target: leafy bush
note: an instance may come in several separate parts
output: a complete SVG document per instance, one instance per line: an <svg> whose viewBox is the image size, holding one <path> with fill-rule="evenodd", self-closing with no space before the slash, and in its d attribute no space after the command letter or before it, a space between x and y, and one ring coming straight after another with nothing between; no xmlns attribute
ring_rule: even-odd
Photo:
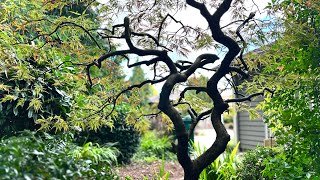
<svg viewBox="0 0 320 180"><path fill-rule="evenodd" d="M242 162L238 165L237 170L237 175L239 179L289 179L319 179L319 175L316 173L314 168L308 168L314 161L308 154L296 156L295 154L287 154L291 151L284 150L282 147L274 148L269 148L257 147L255 150L249 151L243 156Z"/></svg>
<svg viewBox="0 0 320 180"><path fill-rule="evenodd" d="M140 146L137 153L133 156L136 161L141 161L141 160L149 162L151 161L160 160L163 155L166 160L175 159L175 154L174 154L170 151L172 147L171 143L172 141L170 137L164 135L160 136L153 131L147 131L142 137Z"/></svg>
<svg viewBox="0 0 320 180"><path fill-rule="evenodd" d="M130 162L130 160L139 147L140 137L139 132L135 129L133 125L126 124L125 120L126 116L126 112L128 112L129 105L123 104L117 106L115 110L117 113L117 117L113 119L113 128L105 126L96 131L88 131L80 133L78 141L79 143L92 142L97 143L103 145L110 142L115 143L115 147L117 147L120 151L118 158L118 162L125 164Z"/></svg>
<svg viewBox="0 0 320 180"><path fill-rule="evenodd" d="M273 178L288 179L297 178L301 179L306 178L320 178L320 141L319 137L320 133L320 125L319 120L320 108L319 77L320 72L318 69L318 75L312 78L300 81L299 84L292 88L282 89L279 93L275 94L271 101L266 105L266 109L269 114L266 118L266 120L275 131L275 135L277 138L277 144L285 150L271 161L268 165L264 172L268 177Z"/></svg>
<svg viewBox="0 0 320 180"><path fill-rule="evenodd" d="M237 170L237 175L239 179L264 179L262 171L265 169L264 161L269 158L270 158L274 157L277 153L274 149L261 147L257 147L255 150L249 151L245 153L241 162L238 166L236 172Z"/></svg>
<svg viewBox="0 0 320 180"><path fill-rule="evenodd" d="M118 152L114 147L103 147L103 148L89 144L83 147L79 147L72 143L71 140L72 136L66 135L58 137L45 134L41 137L37 137L32 133L28 133L18 137L12 137L0 140L0 179L49 179L53 178L60 179L93 179L97 178L108 179L115 179L118 177L111 171L110 164L115 162L115 158Z"/></svg>
<svg viewBox="0 0 320 180"><path fill-rule="evenodd" d="M309 179L316 180L320 179L319 168L315 166L312 165L318 163L316 159L312 158L309 154L298 154L301 152L291 153L286 148L284 149L280 149L279 153L278 153L273 157L269 157L264 160L262 165L265 166L264 170L262 171L262 175L267 178L270 179L281 179L285 180L298 179Z"/></svg>
<svg viewBox="0 0 320 180"><path fill-rule="evenodd" d="M273 130L274 134L277 139L277 146L281 147L281 152L275 156L264 160L264 166L263 175L271 179L320 179L320 123L319 119L320 111L320 80L320 70L319 65L320 53L320 38L318 30L320 27L320 6L319 1L299 0L300 1L288 0L281 1L273 1L269 4L268 9L276 14L280 12L284 14L278 20L283 26L284 31L275 32L276 41L252 59L259 59L258 65L263 68L262 73L257 73L254 78L256 83L246 85L251 92L260 89L270 88L276 91L271 95L266 95L265 102L260 105L265 114L264 119L269 126Z"/></svg>
<svg viewBox="0 0 320 180"><path fill-rule="evenodd" d="M237 178L236 175L236 156L238 148L240 143L234 146L233 142L229 142L226 151L222 154L213 162L206 168L203 170L199 177L200 180L207 180L216 179L220 180L225 179L233 179ZM197 157L204 153L206 149L198 144L192 143L193 149L194 149L193 154L193 155ZM230 148L233 147L232 149Z"/></svg>

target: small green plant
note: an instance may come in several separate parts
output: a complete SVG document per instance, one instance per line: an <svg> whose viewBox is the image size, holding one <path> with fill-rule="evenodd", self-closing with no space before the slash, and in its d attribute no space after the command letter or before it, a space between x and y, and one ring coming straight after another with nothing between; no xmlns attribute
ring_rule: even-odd
<svg viewBox="0 0 320 180"><path fill-rule="evenodd" d="M134 160L139 161L154 162L152 161L160 160L163 155L166 160L171 160L175 159L175 154L171 153L170 151L172 146L171 145L171 137L165 136L165 135L160 137L160 136L153 131L150 131L145 133L142 137L140 146L137 153L134 156Z"/></svg>
<svg viewBox="0 0 320 180"><path fill-rule="evenodd" d="M103 145L105 146L100 147L100 145L96 143L88 142L83 146L81 147L77 147L75 150L71 151L71 154L77 159L90 159L94 164L105 163L110 166L114 163L117 162L117 157L120 153L120 151L116 148L114 147L115 143L108 143Z"/></svg>
<svg viewBox="0 0 320 180"><path fill-rule="evenodd" d="M156 175L156 179L159 180L168 180L170 175L170 172L166 172L165 169L165 164L164 155L162 155L161 166L159 171L159 175Z"/></svg>
<svg viewBox="0 0 320 180"><path fill-rule="evenodd" d="M156 180L169 180L170 174L170 172L166 171L165 170L165 162L164 155L163 153L161 161L161 165L159 169L159 170L158 174L156 171L155 174ZM133 178L128 176L126 176L125 179L128 180L133 180ZM149 180L149 178L148 177L144 177L143 180Z"/></svg>
<svg viewBox="0 0 320 180"><path fill-rule="evenodd" d="M224 154L221 155L213 162L206 168L203 170L199 177L200 180L208 180L215 179L219 180L226 179L232 179L236 178L236 156L240 142L230 151L231 150L226 150ZM206 147L201 147L200 143L196 144L192 142L191 144L192 144L194 151L192 152L195 157L196 157L200 156L204 151L205 153ZM231 145L228 146L231 147Z"/></svg>

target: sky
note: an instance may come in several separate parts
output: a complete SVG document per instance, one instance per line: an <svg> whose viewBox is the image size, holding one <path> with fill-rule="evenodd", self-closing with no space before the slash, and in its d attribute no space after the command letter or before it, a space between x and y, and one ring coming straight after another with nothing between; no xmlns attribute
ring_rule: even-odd
<svg viewBox="0 0 320 180"><path fill-rule="evenodd" d="M176 19L181 21L186 25L195 26L206 27L208 26L206 21L201 15L198 10L191 7L187 7L186 10L177 13L175 16ZM254 5L253 0L247 0L246 4L246 8L249 10L248 14L248 16L250 12L256 12L256 14L255 18L258 19L265 19L266 15L266 14L263 9L271 0L254 0L255 4ZM202 50L200 51L195 51L191 52L188 56L188 60L191 60L196 59L197 56L203 53L208 52L208 50ZM221 27L231 22L231 17L230 13L227 13L222 17L221 22ZM147 78L149 77L153 77L153 72L149 70L149 68L145 66L142 66L143 69ZM128 80L131 75L131 70L127 68L124 63L124 69L123 67L124 74L126 74ZM172 53L171 56L174 59L186 59L186 58L178 56L176 53ZM155 84L155 89L159 92L160 92L163 84L157 84L156 86ZM208 75L212 75L212 74L200 71L196 71L198 72L198 74ZM122 48L126 49L127 46L123 44L118 48ZM218 54L221 60L223 58L223 54ZM211 53L218 53L213 50L209 51ZM228 94L226 95L233 93L229 91L230 92L225 92ZM180 26L177 24L173 24L173 26ZM220 63L220 61L218 61L214 66ZM101 3L105 0L100 0Z"/></svg>

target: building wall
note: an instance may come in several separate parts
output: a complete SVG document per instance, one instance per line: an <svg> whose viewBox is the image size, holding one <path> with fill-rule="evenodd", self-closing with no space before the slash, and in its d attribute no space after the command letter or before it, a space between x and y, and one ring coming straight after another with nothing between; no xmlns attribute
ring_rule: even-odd
<svg viewBox="0 0 320 180"><path fill-rule="evenodd" d="M243 150L249 150L254 149L259 145L263 146L263 142L264 140L267 136L267 130L266 125L263 120L263 113L262 111L258 111L260 115L260 118L252 119L250 119L248 111L238 111L237 114L237 136L238 136L237 140L240 141L240 149ZM255 108L263 99L264 98L260 97L250 102L246 102L247 106L251 108Z"/></svg>

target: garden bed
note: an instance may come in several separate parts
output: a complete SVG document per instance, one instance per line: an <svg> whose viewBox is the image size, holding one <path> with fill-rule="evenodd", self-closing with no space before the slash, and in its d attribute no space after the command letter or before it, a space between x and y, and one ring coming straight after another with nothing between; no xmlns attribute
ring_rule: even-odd
<svg viewBox="0 0 320 180"><path fill-rule="evenodd" d="M147 177L148 179L152 179L156 178L156 175L159 174L160 169L161 165L161 161L156 161L152 163L139 163L135 162L128 165L123 166L116 168L117 172L119 175L121 180L124 180L127 175L135 180L144 179L144 177ZM165 162L165 171L170 173L169 179L172 180L182 180L183 178L183 170L179 163L175 161L171 161L169 162Z"/></svg>

